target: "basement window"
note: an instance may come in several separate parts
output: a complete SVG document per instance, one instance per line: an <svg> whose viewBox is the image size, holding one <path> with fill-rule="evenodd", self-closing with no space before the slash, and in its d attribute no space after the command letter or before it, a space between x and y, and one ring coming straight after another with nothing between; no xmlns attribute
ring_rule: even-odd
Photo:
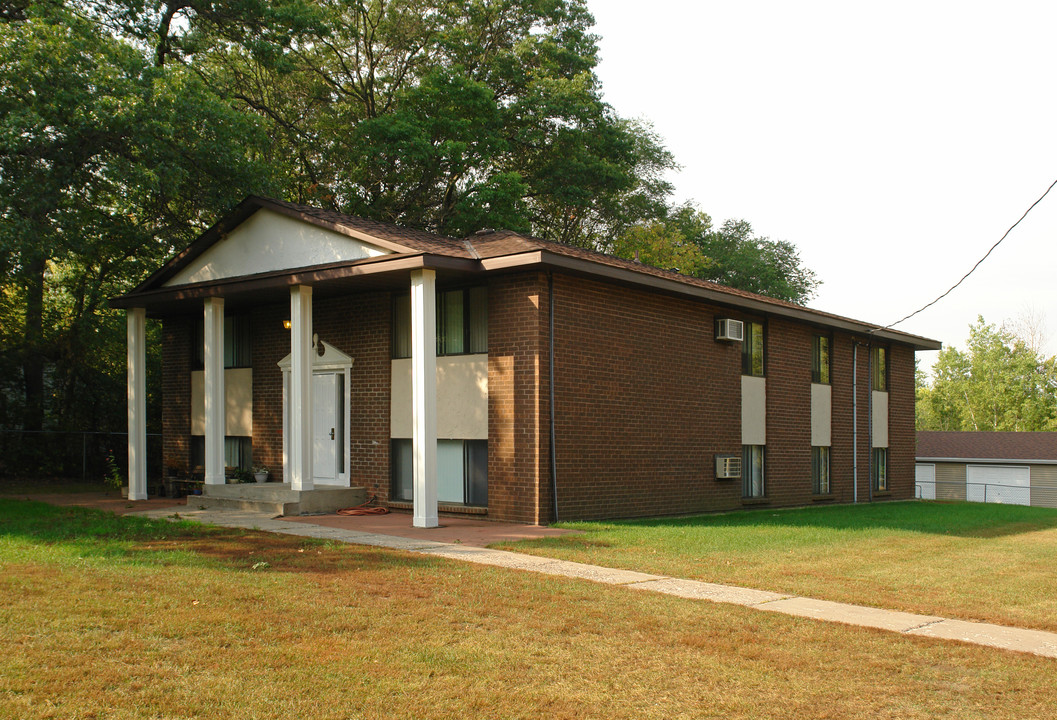
<svg viewBox="0 0 1057 720"><path fill-rule="evenodd" d="M873 490L876 492L885 492L889 490L887 473L888 455L888 448L874 448L872 460L872 474Z"/></svg>
<svg viewBox="0 0 1057 720"><path fill-rule="evenodd" d="M827 495L831 493L830 470L830 447L826 446L814 446L812 449L812 465L813 493L816 495Z"/></svg>
<svg viewBox="0 0 1057 720"><path fill-rule="evenodd" d="M247 436L226 436L224 440L224 464L226 468L249 470L252 466L252 438ZM191 461L190 466L194 469L205 467L205 437L201 435L192 435L191 439L190 448Z"/></svg>
<svg viewBox="0 0 1057 720"><path fill-rule="evenodd" d="M486 507L488 502L487 473L488 457L487 440L437 440L437 493L439 502ZM391 441L391 498L395 500L413 501L413 460L412 439L398 438Z"/></svg>
<svg viewBox="0 0 1057 720"><path fill-rule="evenodd" d="M744 445L743 450L742 477L743 481L743 498L761 498L765 496L764 457L765 445Z"/></svg>

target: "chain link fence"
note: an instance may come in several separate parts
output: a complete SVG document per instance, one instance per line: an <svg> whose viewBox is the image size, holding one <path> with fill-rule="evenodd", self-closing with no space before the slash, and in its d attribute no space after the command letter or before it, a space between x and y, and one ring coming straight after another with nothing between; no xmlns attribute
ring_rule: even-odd
<svg viewBox="0 0 1057 720"><path fill-rule="evenodd" d="M915 495L919 499L963 501L1032 506L1057 508L1057 483L1037 481L1033 479L1029 485L1016 485L996 483L957 481L917 481Z"/></svg>
<svg viewBox="0 0 1057 720"><path fill-rule="evenodd" d="M127 432L0 430L0 479L59 479L89 483L102 482L106 472L106 459L111 453L122 476L127 479ZM147 478L162 478L162 437L160 433L147 433Z"/></svg>

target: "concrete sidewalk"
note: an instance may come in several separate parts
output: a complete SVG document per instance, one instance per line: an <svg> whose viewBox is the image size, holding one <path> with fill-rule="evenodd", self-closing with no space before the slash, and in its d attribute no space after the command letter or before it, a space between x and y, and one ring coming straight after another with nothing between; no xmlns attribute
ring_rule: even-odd
<svg viewBox="0 0 1057 720"><path fill-rule="evenodd" d="M314 524L307 518L299 518L296 522L253 512L193 510L178 506L140 511L133 514L157 518L172 518L175 511L183 519L229 527L235 527L395 549L481 564L584 579L640 591L656 592L686 598L736 604L764 611L879 629L905 634L953 640L1043 656L1057 658L1057 633L965 621L833 602L758 590L662 576L490 549L479 546L360 531Z"/></svg>

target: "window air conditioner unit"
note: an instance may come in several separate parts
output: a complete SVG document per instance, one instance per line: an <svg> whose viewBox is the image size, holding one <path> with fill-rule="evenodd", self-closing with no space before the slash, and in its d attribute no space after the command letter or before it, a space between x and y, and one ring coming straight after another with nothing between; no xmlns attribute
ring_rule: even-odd
<svg viewBox="0 0 1057 720"><path fill-rule="evenodd" d="M742 458L737 455L716 455L715 458L717 479L736 479L741 477L742 473Z"/></svg>
<svg viewBox="0 0 1057 720"><path fill-rule="evenodd" d="M718 319L717 324L716 339L728 341L743 341L744 337L744 322L732 319Z"/></svg>

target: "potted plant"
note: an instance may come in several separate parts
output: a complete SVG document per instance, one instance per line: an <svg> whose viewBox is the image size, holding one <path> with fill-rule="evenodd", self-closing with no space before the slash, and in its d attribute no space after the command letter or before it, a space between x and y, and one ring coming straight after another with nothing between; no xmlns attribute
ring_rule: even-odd
<svg viewBox="0 0 1057 720"><path fill-rule="evenodd" d="M255 466L253 469L253 474L254 478L257 483L263 483L268 481L270 472L266 466Z"/></svg>

